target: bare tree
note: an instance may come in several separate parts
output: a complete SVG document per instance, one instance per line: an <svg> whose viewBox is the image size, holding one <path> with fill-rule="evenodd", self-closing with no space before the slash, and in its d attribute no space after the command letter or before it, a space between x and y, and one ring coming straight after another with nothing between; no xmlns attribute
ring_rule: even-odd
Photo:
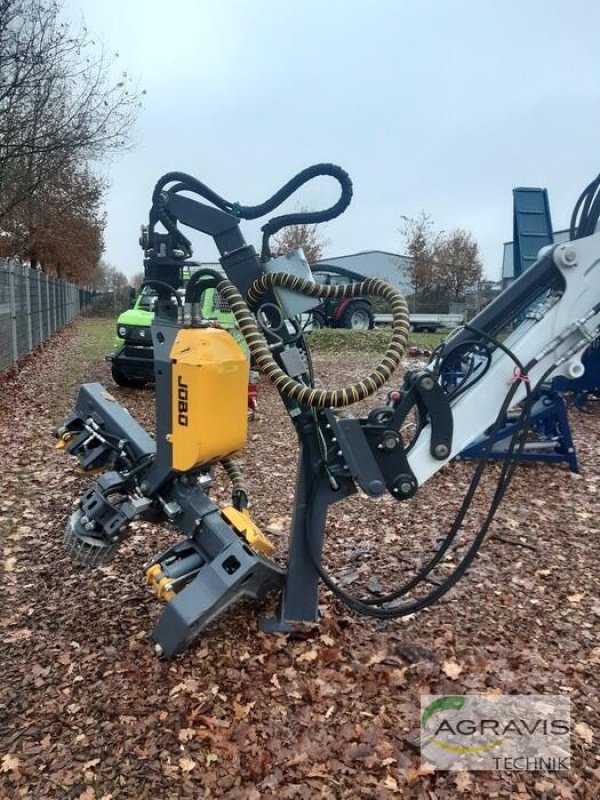
<svg viewBox="0 0 600 800"><path fill-rule="evenodd" d="M407 253L412 259L407 273L413 290L412 303L412 310L426 306L430 310L434 307L447 306L449 300L464 301L467 290L481 279L482 267L477 243L469 232L459 228L448 233L436 232L433 219L423 210L417 218L403 216L400 230L405 238Z"/></svg>
<svg viewBox="0 0 600 800"><path fill-rule="evenodd" d="M309 264L314 264L322 258L325 249L329 243L328 239L323 238L317 224L308 225L306 224L290 225L283 229L281 233L274 237L274 244L271 248L273 256L278 256L286 254L302 247Z"/></svg>
<svg viewBox="0 0 600 800"><path fill-rule="evenodd" d="M78 154L82 161L99 158L126 147L130 131L140 108L141 93L132 88L126 72L111 82L113 60L95 42L85 26L73 33L67 23L61 20L61 6L54 0L0 0L0 222L48 181Z"/></svg>
<svg viewBox="0 0 600 800"><path fill-rule="evenodd" d="M441 234L435 233L433 219L424 210L415 218L402 215L400 230L405 239L406 251L411 260L406 270L406 275L413 290L412 299L413 312L416 310L418 297L426 290L433 288L434 261L436 248Z"/></svg>
<svg viewBox="0 0 600 800"><path fill-rule="evenodd" d="M467 290L474 286L481 280L482 268L478 245L471 234L463 229L456 229L446 234L441 236L436 244L434 252L434 284L445 292L449 298L455 301L464 301Z"/></svg>
<svg viewBox="0 0 600 800"><path fill-rule="evenodd" d="M143 282L144 282L145 276L143 271L138 271L129 279L129 283L134 289L139 290Z"/></svg>
<svg viewBox="0 0 600 800"><path fill-rule="evenodd" d="M129 285L128 278L111 264L100 258L91 282L92 288L100 292L122 292L127 290Z"/></svg>

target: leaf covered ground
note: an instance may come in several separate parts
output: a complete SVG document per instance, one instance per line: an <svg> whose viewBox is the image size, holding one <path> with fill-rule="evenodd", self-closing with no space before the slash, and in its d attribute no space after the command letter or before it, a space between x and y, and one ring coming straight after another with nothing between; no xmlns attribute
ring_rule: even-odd
<svg viewBox="0 0 600 800"><path fill-rule="evenodd" d="M0 382L0 528L2 547L0 686L0 798L136 798L428 798L595 798L600 790L600 701L598 485L598 403L586 413L570 413L582 472L574 476L563 466L531 464L520 469L481 553L465 579L434 608L405 620L382 622L356 617L323 589L320 628L301 637L257 633L255 609L242 604L213 624L187 653L170 663L156 658L149 635L162 607L144 587L142 564L174 539L168 530L137 522L114 562L96 572L79 571L62 553L63 524L90 480L77 474L72 460L54 448L53 428L72 407L79 380L101 380L149 430L153 425L153 392L117 389L101 356L113 326L90 318L60 332L15 375ZM419 695L432 693L461 694L470 692L568 694L572 703L572 770L562 773L505 772L433 773L419 762L418 746ZM324 562L348 592L383 591L407 578L450 524L473 466L458 462L443 469L409 504L353 498L335 508L328 525ZM259 414L251 425L248 446L240 458L250 488L254 517L275 541L283 561L293 499L296 450L293 430L274 391L262 380L259 389ZM318 353L315 366L327 385L342 384L360 376L374 356ZM465 533L474 532L499 472L494 466L484 480L487 497L477 502ZM219 478L215 497L227 499L226 483Z"/></svg>

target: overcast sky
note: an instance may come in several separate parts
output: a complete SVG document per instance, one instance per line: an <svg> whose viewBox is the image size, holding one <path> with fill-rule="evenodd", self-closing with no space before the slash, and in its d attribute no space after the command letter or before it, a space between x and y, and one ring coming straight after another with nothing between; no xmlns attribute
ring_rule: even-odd
<svg viewBox="0 0 600 800"><path fill-rule="evenodd" d="M145 106L135 130L136 147L104 168L112 184L107 199L106 259L128 275L140 270L139 225L146 220L153 185L165 171L181 170L197 176L227 198L245 204L258 204L304 166L323 161L341 164L354 181L354 202L342 217L324 226L328 257L373 249L404 252L399 217L428 211L441 231L464 226L480 243L486 276L499 278L503 241L512 238L512 188L518 185L548 187L555 228L566 227L576 196L600 170L600 2L596 0L436 0L150 0L67 0L66 12L75 24L83 15L88 26L146 91ZM304 188L286 208L330 205L336 193L332 179L323 178ZM209 239L195 239L197 259L216 260L216 250ZM247 240L259 247L258 224L243 226Z"/></svg>

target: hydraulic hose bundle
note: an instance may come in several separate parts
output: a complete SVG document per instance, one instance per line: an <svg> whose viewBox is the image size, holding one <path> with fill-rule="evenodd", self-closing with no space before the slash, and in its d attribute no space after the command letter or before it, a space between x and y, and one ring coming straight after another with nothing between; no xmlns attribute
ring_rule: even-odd
<svg viewBox="0 0 600 800"><path fill-rule="evenodd" d="M156 208L157 218L176 239L188 258L191 254L191 243L177 227L176 221L170 214L168 210L169 199L175 194L186 191L196 194L220 209L240 219L253 220L267 215L278 207L302 186L316 177L326 176L335 178L341 186L340 198L328 209L312 212L297 212L272 218L261 228L263 235L261 257L264 262L271 257L268 239L284 227L297 224L316 224L334 219L346 210L352 198L352 183L348 174L337 165L321 163L311 166L301 171L276 192L271 198L256 206L246 206L226 200L193 176L177 171L166 173L156 184L152 194L153 212ZM165 190L166 185L175 181L174 185Z"/></svg>
<svg viewBox="0 0 600 800"><path fill-rule="evenodd" d="M228 303L259 369L271 380L282 395L301 404L315 408L336 408L343 407L367 398L383 386L389 379L399 363L408 339L409 321L408 309L404 297L392 287L379 279L371 279L355 284L332 286L324 286L282 273L274 273L265 275L249 289L248 298L253 305L258 304L262 295L270 288L285 288L320 299L358 297L366 294L381 297L389 302L393 314L392 336L386 353L381 361L364 380L337 390L324 390L312 388L289 377L276 363L250 309L234 285L228 281L221 281L217 286L217 290Z"/></svg>

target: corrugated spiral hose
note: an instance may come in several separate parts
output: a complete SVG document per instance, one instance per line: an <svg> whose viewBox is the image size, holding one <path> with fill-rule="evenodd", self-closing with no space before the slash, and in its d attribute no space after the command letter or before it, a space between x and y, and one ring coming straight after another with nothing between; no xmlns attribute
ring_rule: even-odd
<svg viewBox="0 0 600 800"><path fill-rule="evenodd" d="M232 486L232 501L234 506L240 510L248 505L248 492L242 471L236 462L230 456L219 461L222 467L223 467L231 482Z"/></svg>
<svg viewBox="0 0 600 800"><path fill-rule="evenodd" d="M248 292L249 304L256 306L265 292L272 288L288 289L320 299L332 299L355 298L367 295L381 297L389 303L393 318L391 339L384 357L369 375L361 381L337 390L315 389L291 378L278 366L246 302L235 286L228 280L221 281L217 286L217 290L228 303L259 370L271 380L282 395L303 405L315 408L337 408L350 405L371 396L388 381L399 364L407 342L409 330L409 314L406 302L402 294L389 284L379 279L370 279L357 283L333 286L322 285L283 273L271 273L263 276L251 286Z"/></svg>

